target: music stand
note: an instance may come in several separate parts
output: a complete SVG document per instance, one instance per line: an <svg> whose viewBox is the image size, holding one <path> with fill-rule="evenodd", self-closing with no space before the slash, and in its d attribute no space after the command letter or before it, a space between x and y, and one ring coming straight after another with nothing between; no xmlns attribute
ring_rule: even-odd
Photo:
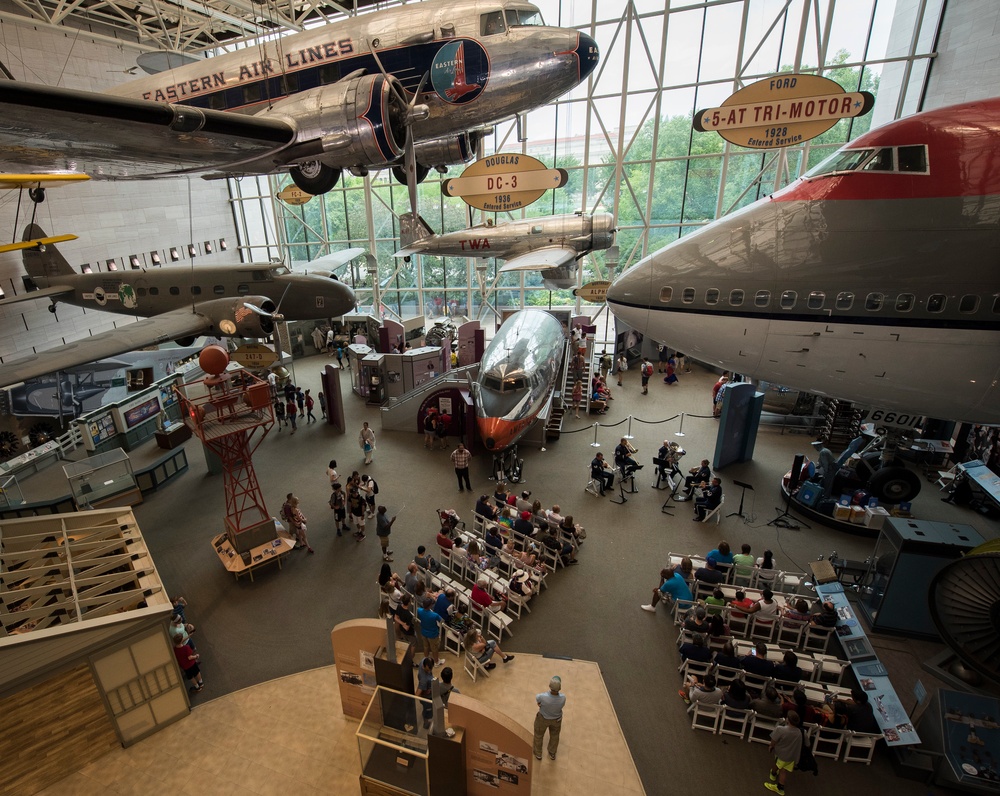
<svg viewBox="0 0 1000 796"><path fill-rule="evenodd" d="M629 494L637 493L638 491L635 486L634 475L634 471L631 471L627 477L623 475L618 479L620 500L616 501L612 498L611 502L620 505L628 501L625 496L626 492ZM625 486L626 481L630 481L630 488L626 491Z"/></svg>
<svg viewBox="0 0 1000 796"><path fill-rule="evenodd" d="M747 519L743 511L745 494L746 490L754 491L754 487L752 485L734 479L734 485L742 488L740 504L738 510L727 515L727 517L738 516L744 519Z"/></svg>

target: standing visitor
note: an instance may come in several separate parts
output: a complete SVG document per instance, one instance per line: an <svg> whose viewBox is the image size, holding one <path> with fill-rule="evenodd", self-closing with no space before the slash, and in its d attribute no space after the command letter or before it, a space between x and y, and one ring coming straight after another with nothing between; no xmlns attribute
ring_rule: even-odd
<svg viewBox="0 0 1000 796"><path fill-rule="evenodd" d="M533 753L536 759L541 761L543 741L547 729L549 733L548 750L550 760L555 760L559 743L563 713L566 697L561 691L561 678L555 675L549 682L549 691L535 695L538 708L534 723Z"/></svg>
<svg viewBox="0 0 1000 796"><path fill-rule="evenodd" d="M364 464L371 464L373 455L376 448L376 440L374 432L369 426L369 422L365 421L359 435L359 445L363 451L365 457Z"/></svg>
<svg viewBox="0 0 1000 796"><path fill-rule="evenodd" d="M641 369L641 378L642 394L648 394L648 383L653 371L653 367L647 356L643 358Z"/></svg>
<svg viewBox="0 0 1000 796"><path fill-rule="evenodd" d="M470 492L472 489L469 477L469 465L471 458L471 452L465 448L464 444L460 441L451 455L456 475L458 481L459 491L462 492L467 488Z"/></svg>
<svg viewBox="0 0 1000 796"><path fill-rule="evenodd" d="M388 548L389 538L391 532L392 526L396 520L396 516L389 518L387 514L387 510L385 506L380 505L377 510L376 523L376 535L378 536L382 551L383 561L388 562L392 562L391 554L394 552Z"/></svg>
<svg viewBox="0 0 1000 796"><path fill-rule="evenodd" d="M769 749L776 756L769 773L769 781L764 783L765 788L782 796L785 794L784 786L787 778L787 774L793 770L801 752L803 740L803 734L800 728L800 719L798 713L793 710L786 715L786 723L777 727L772 731Z"/></svg>

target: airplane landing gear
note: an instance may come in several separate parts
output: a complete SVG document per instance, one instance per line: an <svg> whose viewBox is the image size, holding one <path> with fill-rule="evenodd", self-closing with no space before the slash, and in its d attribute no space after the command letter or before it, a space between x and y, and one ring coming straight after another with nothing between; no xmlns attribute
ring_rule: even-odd
<svg viewBox="0 0 1000 796"><path fill-rule="evenodd" d="M396 181L403 185L408 185L408 177L404 166L392 166L391 171ZM423 182L429 172L429 168L418 163L415 168L416 176L416 180L418 184Z"/></svg>
<svg viewBox="0 0 1000 796"><path fill-rule="evenodd" d="M331 190L338 183L340 176L340 170L331 167L319 161L314 160L300 163L290 168L289 173L295 185L303 191L312 195L321 195Z"/></svg>
<svg viewBox="0 0 1000 796"><path fill-rule="evenodd" d="M40 186L38 187L29 189L28 192L29 197L35 204L39 204L45 201L45 188Z"/></svg>
<svg viewBox="0 0 1000 796"><path fill-rule="evenodd" d="M504 451L494 454L491 471L495 480L511 483L521 483L524 461L517 454L517 447L513 446Z"/></svg>
<svg viewBox="0 0 1000 796"><path fill-rule="evenodd" d="M57 312L57 308L55 303L54 302L50 304L47 308L49 312L54 314Z"/></svg>

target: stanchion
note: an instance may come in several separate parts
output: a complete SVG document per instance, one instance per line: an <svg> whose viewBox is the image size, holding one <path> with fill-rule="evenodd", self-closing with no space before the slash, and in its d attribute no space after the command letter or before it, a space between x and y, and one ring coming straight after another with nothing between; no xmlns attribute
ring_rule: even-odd
<svg viewBox="0 0 1000 796"><path fill-rule="evenodd" d="M685 414L686 413L682 412L680 417L681 417L680 427L678 431L679 432L675 432L675 436L680 437L684 437L685 435L683 431L683 426Z"/></svg>
<svg viewBox="0 0 1000 796"><path fill-rule="evenodd" d="M626 435L624 435L624 439L629 440L635 439L631 434L631 428L633 416L629 415L628 420L628 431Z"/></svg>
<svg viewBox="0 0 1000 796"><path fill-rule="evenodd" d="M597 448L601 446L599 442L597 442L597 435L599 423L595 422L593 425L594 431L594 442L589 445L592 447Z"/></svg>

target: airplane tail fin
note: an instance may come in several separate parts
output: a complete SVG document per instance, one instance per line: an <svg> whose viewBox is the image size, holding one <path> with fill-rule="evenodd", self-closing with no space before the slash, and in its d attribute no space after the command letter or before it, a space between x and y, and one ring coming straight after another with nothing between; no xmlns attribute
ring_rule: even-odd
<svg viewBox="0 0 1000 796"><path fill-rule="evenodd" d="M399 216L400 226L401 249L397 256L407 253L412 245L434 235L433 231L424 219L419 214L405 213Z"/></svg>
<svg viewBox="0 0 1000 796"><path fill-rule="evenodd" d="M66 259L58 251L53 243L41 244L22 250L22 260L26 273L32 278L53 278L63 275L76 274ZM23 235L23 241L42 241L47 237L45 232L37 225L31 224L25 228Z"/></svg>

